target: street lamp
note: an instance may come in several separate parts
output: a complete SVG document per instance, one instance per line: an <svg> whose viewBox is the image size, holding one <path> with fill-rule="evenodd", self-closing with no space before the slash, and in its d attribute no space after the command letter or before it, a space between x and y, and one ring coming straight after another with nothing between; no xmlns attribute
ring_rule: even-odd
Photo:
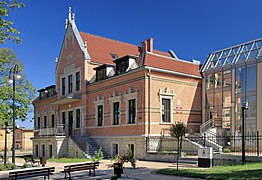
<svg viewBox="0 0 262 180"><path fill-rule="evenodd" d="M13 134L12 151L12 163L16 164L15 163L15 126L16 128L15 123L16 118L15 109L15 91L16 83L16 79L20 79L22 75L18 74L18 65L16 64L15 63L14 67L11 68L10 71L8 82L8 83L13 85Z"/></svg>
<svg viewBox="0 0 262 180"><path fill-rule="evenodd" d="M7 120L5 123L5 144L4 159L4 164L6 164L7 160L7 133L8 133L11 131L8 129L9 123Z"/></svg>
<svg viewBox="0 0 262 180"><path fill-rule="evenodd" d="M248 108L248 102L244 102L244 104L243 102L241 107L242 111L242 162L244 165L245 161L245 110L249 109Z"/></svg>

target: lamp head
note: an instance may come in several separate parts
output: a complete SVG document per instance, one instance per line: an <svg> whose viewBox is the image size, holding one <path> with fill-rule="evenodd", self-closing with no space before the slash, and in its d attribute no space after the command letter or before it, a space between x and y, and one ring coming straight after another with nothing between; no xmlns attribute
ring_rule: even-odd
<svg viewBox="0 0 262 180"><path fill-rule="evenodd" d="M16 79L21 79L21 75L19 74L14 75L16 76Z"/></svg>
<svg viewBox="0 0 262 180"><path fill-rule="evenodd" d="M7 80L8 84L12 84L13 83L13 79L11 78L10 78Z"/></svg>
<svg viewBox="0 0 262 180"><path fill-rule="evenodd" d="M241 106L243 110L244 109L247 110L249 105L248 102L247 100L247 102L243 102Z"/></svg>

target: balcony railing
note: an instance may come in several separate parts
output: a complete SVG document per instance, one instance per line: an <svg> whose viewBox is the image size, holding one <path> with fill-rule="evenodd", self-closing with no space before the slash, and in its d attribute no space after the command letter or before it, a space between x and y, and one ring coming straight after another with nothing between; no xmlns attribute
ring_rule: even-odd
<svg viewBox="0 0 262 180"><path fill-rule="evenodd" d="M66 132L65 125L61 124L62 125L57 125L57 127L49 128L42 128L34 130L35 133L36 131L36 136L66 136Z"/></svg>

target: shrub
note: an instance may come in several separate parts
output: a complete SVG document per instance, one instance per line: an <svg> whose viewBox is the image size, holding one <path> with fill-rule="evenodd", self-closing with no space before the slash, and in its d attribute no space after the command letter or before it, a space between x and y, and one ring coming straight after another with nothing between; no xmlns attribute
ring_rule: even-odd
<svg viewBox="0 0 262 180"><path fill-rule="evenodd" d="M0 171L3 171L5 168L6 167L2 164L0 164Z"/></svg>
<svg viewBox="0 0 262 180"><path fill-rule="evenodd" d="M16 169L17 168L15 164L11 163L8 163L4 166L8 169Z"/></svg>
<svg viewBox="0 0 262 180"><path fill-rule="evenodd" d="M15 164L11 163L11 169L16 169L17 167Z"/></svg>
<svg viewBox="0 0 262 180"><path fill-rule="evenodd" d="M23 168L28 168L30 166L26 163L24 163L23 166Z"/></svg>
<svg viewBox="0 0 262 180"><path fill-rule="evenodd" d="M101 162L99 161L103 160L103 156L102 147L100 147L98 151L99 152L95 152L95 156L91 157L91 161L94 162Z"/></svg>
<svg viewBox="0 0 262 180"><path fill-rule="evenodd" d="M232 151L228 148L224 148L223 151L225 153L230 153Z"/></svg>

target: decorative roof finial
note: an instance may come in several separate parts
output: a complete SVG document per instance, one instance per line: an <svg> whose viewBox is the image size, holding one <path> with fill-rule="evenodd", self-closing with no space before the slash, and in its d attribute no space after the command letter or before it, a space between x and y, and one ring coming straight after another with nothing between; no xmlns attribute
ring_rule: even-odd
<svg viewBox="0 0 262 180"><path fill-rule="evenodd" d="M55 63L58 63L58 58L56 56Z"/></svg>
<svg viewBox="0 0 262 180"><path fill-rule="evenodd" d="M86 49L87 45L87 41L84 42L84 46Z"/></svg>
<svg viewBox="0 0 262 180"><path fill-rule="evenodd" d="M69 7L68 15L68 19L70 23L72 19L72 13L71 15L72 10L71 12L71 7Z"/></svg>
<svg viewBox="0 0 262 180"><path fill-rule="evenodd" d="M76 19L75 18L75 13L72 13L72 20Z"/></svg>
<svg viewBox="0 0 262 180"><path fill-rule="evenodd" d="M68 19L66 19L65 26L65 30L67 28L68 24Z"/></svg>

